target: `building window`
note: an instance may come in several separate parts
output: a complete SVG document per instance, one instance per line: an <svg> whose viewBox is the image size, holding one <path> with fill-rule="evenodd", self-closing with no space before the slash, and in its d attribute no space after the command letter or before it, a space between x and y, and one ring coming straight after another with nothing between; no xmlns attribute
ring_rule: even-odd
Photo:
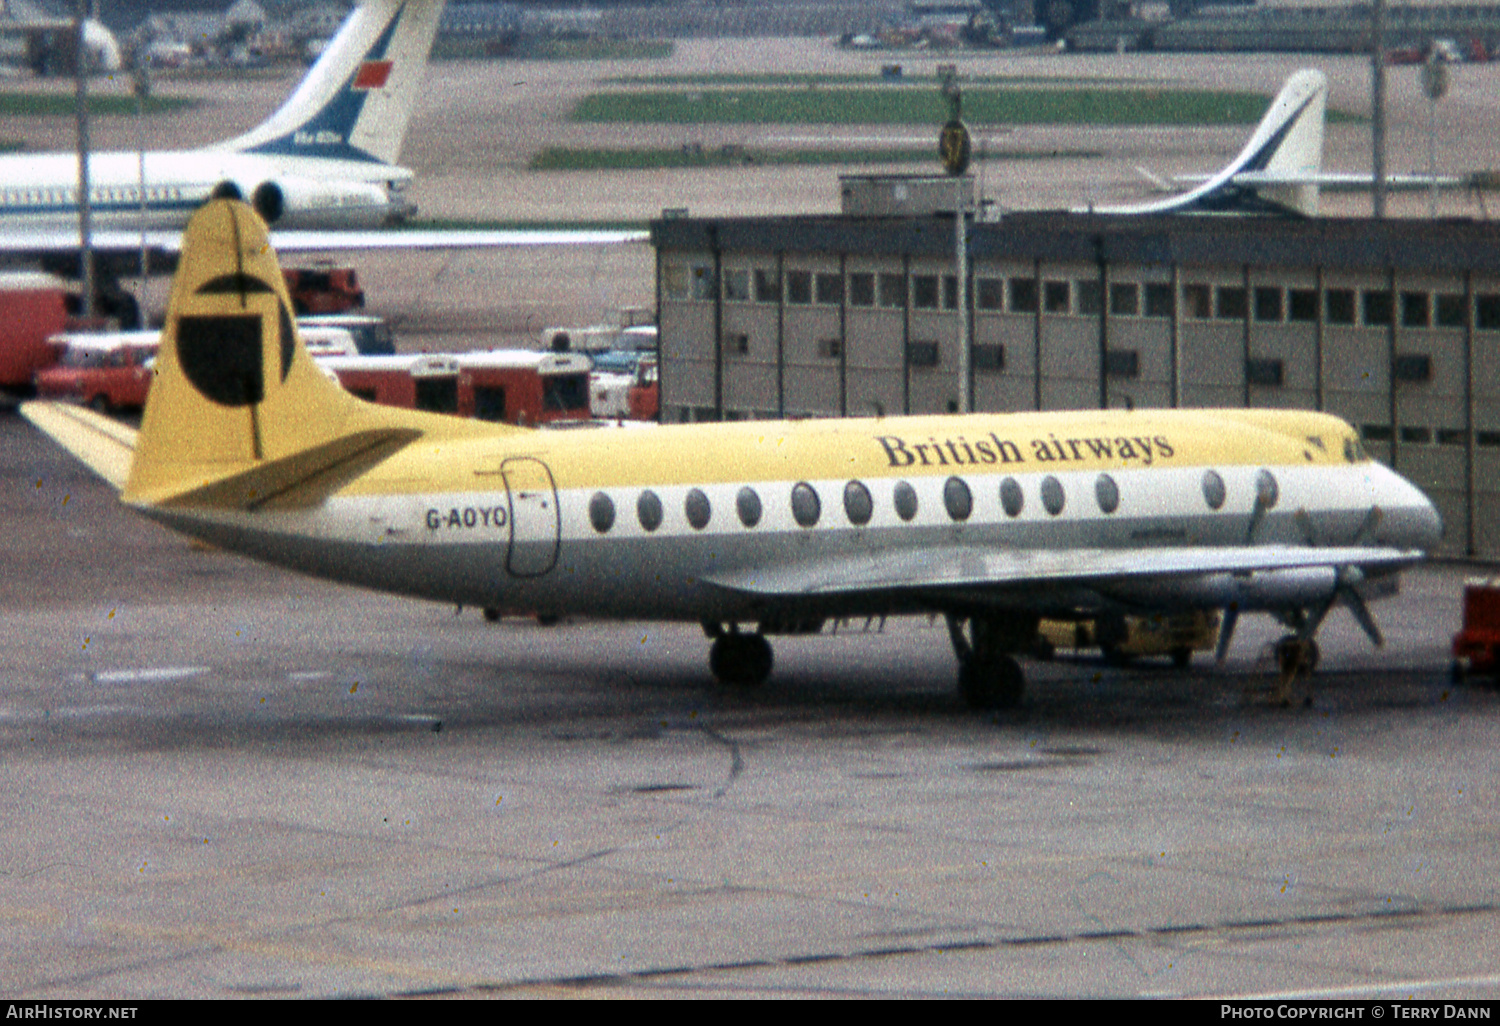
<svg viewBox="0 0 1500 1026"><path fill-rule="evenodd" d="M1312 289L1289 289L1288 294L1288 320L1294 322L1315 322L1317 318L1317 291Z"/></svg>
<svg viewBox="0 0 1500 1026"><path fill-rule="evenodd" d="M1484 330L1500 330L1500 295L1492 294L1481 294L1476 297L1475 310L1475 324L1477 328Z"/></svg>
<svg viewBox="0 0 1500 1026"><path fill-rule="evenodd" d="M977 278L976 283L976 290L975 305L978 309L999 311L1003 308L1004 279L996 278Z"/></svg>
<svg viewBox="0 0 1500 1026"><path fill-rule="evenodd" d="M1102 309L1102 290L1101 283L1096 280L1083 280L1077 282L1076 297L1076 313L1083 316L1098 315Z"/></svg>
<svg viewBox="0 0 1500 1026"><path fill-rule="evenodd" d="M1248 384L1263 387L1279 387L1283 385L1284 366L1282 360L1270 358L1251 358L1246 361L1246 380Z"/></svg>
<svg viewBox="0 0 1500 1026"><path fill-rule="evenodd" d="M692 298L696 300L712 300L715 295L715 285L712 265L696 265L691 268Z"/></svg>
<svg viewBox="0 0 1500 1026"><path fill-rule="evenodd" d="M685 300L689 297L688 269L680 265L664 265L662 272L662 287L664 295L670 300Z"/></svg>
<svg viewBox="0 0 1500 1026"><path fill-rule="evenodd" d="M811 304L812 299L812 274L808 271L788 271L786 277L786 296L788 304L805 305Z"/></svg>
<svg viewBox="0 0 1500 1026"><path fill-rule="evenodd" d="M782 296L780 279L774 270L756 269L754 275L756 301L764 303L779 303Z"/></svg>
<svg viewBox="0 0 1500 1026"><path fill-rule="evenodd" d="M825 359L839 359L842 354L842 341L837 338L827 338L819 340L817 345L819 357Z"/></svg>
<svg viewBox="0 0 1500 1026"><path fill-rule="evenodd" d="M973 348L973 361L974 369L979 372L997 373L1004 371L1005 363L1005 347L1000 344L975 344Z"/></svg>
<svg viewBox="0 0 1500 1026"><path fill-rule="evenodd" d="M1429 427L1414 427L1402 426L1400 433L1402 443L1431 444L1432 440L1432 433Z"/></svg>
<svg viewBox="0 0 1500 1026"><path fill-rule="evenodd" d="M1426 328L1430 326L1430 296L1424 292L1403 291L1400 295L1401 319L1402 326Z"/></svg>
<svg viewBox="0 0 1500 1026"><path fill-rule="evenodd" d="M914 275L912 279L912 303L914 307L921 309L936 309L938 305L938 278L934 275Z"/></svg>
<svg viewBox="0 0 1500 1026"><path fill-rule="evenodd" d="M1139 286L1134 283L1110 284L1110 311L1111 315L1130 316L1139 316Z"/></svg>
<svg viewBox="0 0 1500 1026"><path fill-rule="evenodd" d="M939 347L936 341L915 341L907 344L906 350L908 365L914 368L936 368L939 364Z"/></svg>
<svg viewBox="0 0 1500 1026"><path fill-rule="evenodd" d="M1456 327L1461 328L1466 325L1466 307L1464 294L1438 294L1436 307L1437 323L1439 327Z"/></svg>
<svg viewBox="0 0 1500 1026"><path fill-rule="evenodd" d="M1424 383L1432 380L1432 362L1429 354L1398 354L1394 361L1393 372L1395 381L1409 383Z"/></svg>
<svg viewBox="0 0 1500 1026"><path fill-rule="evenodd" d="M879 306L886 308L904 308L907 304L906 278L899 274L882 273L878 276L879 296Z"/></svg>
<svg viewBox="0 0 1500 1026"><path fill-rule="evenodd" d="M1261 322L1280 323L1283 319L1283 290L1278 287L1256 287L1254 291L1254 316L1256 321Z"/></svg>
<svg viewBox="0 0 1500 1026"><path fill-rule="evenodd" d="M1362 293L1363 323L1368 326L1390 326L1393 322L1392 293L1385 290L1367 290Z"/></svg>
<svg viewBox="0 0 1500 1026"><path fill-rule="evenodd" d="M1174 316L1174 289L1169 283L1147 283L1145 287L1145 315L1149 317L1169 318Z"/></svg>
<svg viewBox="0 0 1500 1026"><path fill-rule="evenodd" d="M875 303L875 277L873 273L863 272L849 274L849 302L851 306L862 307L873 307Z"/></svg>
<svg viewBox="0 0 1500 1026"><path fill-rule="evenodd" d="M1217 319L1244 320L1248 314L1248 296L1245 288L1236 286L1221 286L1216 288L1215 297L1215 315Z"/></svg>
<svg viewBox="0 0 1500 1026"><path fill-rule="evenodd" d="M750 275L747 269L725 269L724 274L723 287L723 297L726 302L748 302L750 298Z"/></svg>
<svg viewBox="0 0 1500 1026"><path fill-rule="evenodd" d="M841 275L833 273L817 273L815 281L817 303L825 305L842 305L843 301L844 283Z"/></svg>
<svg viewBox="0 0 1500 1026"><path fill-rule="evenodd" d="M1031 278L1012 278L1009 283L1010 310L1014 313L1036 313L1039 308L1039 300L1037 282Z"/></svg>
<svg viewBox="0 0 1500 1026"><path fill-rule="evenodd" d="M1324 301L1325 319L1329 324L1346 325L1354 324L1355 307L1353 290L1347 289L1327 289L1325 293Z"/></svg>
<svg viewBox="0 0 1500 1026"><path fill-rule="evenodd" d="M1066 281L1046 281L1044 285L1044 293L1045 309L1047 313L1067 314L1071 312L1070 282Z"/></svg>
<svg viewBox="0 0 1500 1026"><path fill-rule="evenodd" d="M1139 364L1138 351L1134 350L1112 349L1105 352L1105 366L1106 374L1112 378L1138 378Z"/></svg>
<svg viewBox="0 0 1500 1026"><path fill-rule="evenodd" d="M1207 320L1212 316L1211 295L1211 287L1205 284L1187 284L1182 287L1182 295L1185 316L1192 319Z"/></svg>
<svg viewBox="0 0 1500 1026"><path fill-rule="evenodd" d="M726 336L725 345L725 350L728 355L737 356L747 356L750 350L748 333L731 333Z"/></svg>

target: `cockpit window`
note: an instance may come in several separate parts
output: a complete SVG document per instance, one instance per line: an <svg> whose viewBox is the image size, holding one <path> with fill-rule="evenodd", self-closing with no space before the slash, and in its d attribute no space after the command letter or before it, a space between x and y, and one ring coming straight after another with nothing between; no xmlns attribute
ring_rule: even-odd
<svg viewBox="0 0 1500 1026"><path fill-rule="evenodd" d="M1370 460L1358 438L1353 436L1347 436L1344 441L1344 457L1348 463L1361 463Z"/></svg>

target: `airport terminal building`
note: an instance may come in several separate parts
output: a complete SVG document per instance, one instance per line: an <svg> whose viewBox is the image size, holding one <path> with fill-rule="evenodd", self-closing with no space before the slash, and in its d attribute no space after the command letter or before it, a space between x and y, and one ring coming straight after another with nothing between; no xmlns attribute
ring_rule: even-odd
<svg viewBox="0 0 1500 1026"><path fill-rule="evenodd" d="M665 217L653 223L661 346L661 408L664 421L953 412L960 405L960 305L966 306L972 405L981 412L1112 407L1294 407L1329 411L1357 425L1370 451L1425 489L1445 516L1447 554L1500 559L1500 226L1488 222L1187 216L1133 217L1029 211L971 223L966 237L967 287L960 289L955 216L933 213L868 214L847 180L843 215L764 218Z"/></svg>

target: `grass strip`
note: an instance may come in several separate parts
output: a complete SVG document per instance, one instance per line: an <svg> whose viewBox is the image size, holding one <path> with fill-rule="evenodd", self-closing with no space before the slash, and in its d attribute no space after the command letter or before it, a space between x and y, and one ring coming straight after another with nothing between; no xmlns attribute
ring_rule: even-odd
<svg viewBox="0 0 1500 1026"><path fill-rule="evenodd" d="M76 110L76 98L70 93L0 93L0 116L72 116ZM88 109L91 116L135 116L137 100L132 96L93 95L88 96ZM175 111L197 104L196 100L181 98L152 96L143 104L143 113L151 115Z"/></svg>
<svg viewBox="0 0 1500 1026"><path fill-rule="evenodd" d="M713 148L607 149L550 147L537 154L528 165L531 171L663 170L714 167L812 165L861 165L938 163L936 141L929 147L758 150L732 146ZM987 161L1020 161L1101 157L1102 151L1077 149L1050 149L1046 150L992 150L981 155Z"/></svg>

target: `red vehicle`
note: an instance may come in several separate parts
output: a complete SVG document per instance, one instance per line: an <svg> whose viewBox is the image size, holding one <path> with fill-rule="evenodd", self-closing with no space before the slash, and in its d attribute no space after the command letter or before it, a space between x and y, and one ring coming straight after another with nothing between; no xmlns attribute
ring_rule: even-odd
<svg viewBox="0 0 1500 1026"><path fill-rule="evenodd" d="M1459 678L1469 673L1494 677L1500 675L1500 579L1467 582L1464 590L1463 623L1461 631L1454 637L1452 645L1454 677Z"/></svg>
<svg viewBox="0 0 1500 1026"><path fill-rule="evenodd" d="M56 363L37 372L35 379L36 392L42 398L78 402L105 414L125 410L138 411L144 407L152 376L150 364L159 347L159 331L57 334L48 341L61 354Z"/></svg>
<svg viewBox="0 0 1500 1026"><path fill-rule="evenodd" d="M365 295L353 268L338 268L329 266L305 269L283 268L283 275L296 315L315 315L336 314L363 308L365 301Z"/></svg>
<svg viewBox="0 0 1500 1026"><path fill-rule="evenodd" d="M460 354L457 359L464 376L460 383L460 414L483 420L533 425L563 420L585 420L590 417L589 378L592 365L588 356L576 353L547 353L525 350L493 350Z"/></svg>
<svg viewBox="0 0 1500 1026"><path fill-rule="evenodd" d="M67 328L69 316L67 308L70 292L63 280L51 275L33 272L0 273L0 391L19 397L31 394L36 373L56 360L56 350L48 344L48 338Z"/></svg>
<svg viewBox="0 0 1500 1026"><path fill-rule="evenodd" d="M529 351L489 351L454 355L339 356L318 359L319 364L334 374L345 389L367 401L499 422L534 425L562 420L583 420L589 418L588 387L590 360L580 354L558 354Z"/></svg>

